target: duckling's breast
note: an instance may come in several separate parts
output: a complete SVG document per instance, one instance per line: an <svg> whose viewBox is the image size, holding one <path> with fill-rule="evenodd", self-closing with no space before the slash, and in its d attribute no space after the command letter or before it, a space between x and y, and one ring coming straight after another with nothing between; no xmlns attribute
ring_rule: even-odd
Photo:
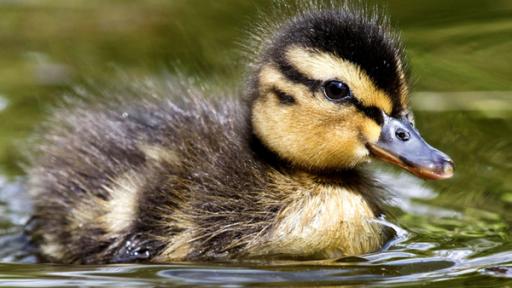
<svg viewBox="0 0 512 288"><path fill-rule="evenodd" d="M388 237L382 227L375 221L378 215L371 203L360 192L338 185L331 185L319 184L304 187L296 191L294 198L286 208L281 211L276 219L272 228L262 246L254 249L253 254L260 255L275 255L281 257L285 255L295 258L334 258L343 256L364 254L380 249Z"/></svg>

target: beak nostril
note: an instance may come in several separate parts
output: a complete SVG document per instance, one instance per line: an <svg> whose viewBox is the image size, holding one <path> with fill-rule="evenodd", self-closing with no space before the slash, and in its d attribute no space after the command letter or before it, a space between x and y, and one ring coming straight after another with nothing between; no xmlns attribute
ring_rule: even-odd
<svg viewBox="0 0 512 288"><path fill-rule="evenodd" d="M395 133L396 137L400 140L404 142L408 141L410 138L410 133L407 131L401 128L398 128Z"/></svg>

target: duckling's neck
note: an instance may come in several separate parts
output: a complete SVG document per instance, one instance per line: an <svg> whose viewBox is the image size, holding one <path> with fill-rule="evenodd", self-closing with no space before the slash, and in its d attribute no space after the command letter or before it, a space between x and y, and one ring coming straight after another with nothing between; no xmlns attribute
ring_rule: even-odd
<svg viewBox="0 0 512 288"><path fill-rule="evenodd" d="M377 214L381 214L384 193L372 174L365 170L357 167L333 169L316 169L301 167L297 166L282 158L266 146L258 137L253 134L250 141L250 146L257 160L262 162L271 170L277 171L278 173L298 186L305 186L329 189L335 187L351 191L355 194L360 194Z"/></svg>
<svg viewBox="0 0 512 288"><path fill-rule="evenodd" d="M258 160L285 174L298 176L302 177L306 175L308 176L305 178L315 179L318 183L331 184L344 184L348 185L354 182L353 180L360 179L361 177L366 178L363 180L370 180L360 171L362 170L352 167L342 168L327 168L323 169L308 167L300 167L281 157L261 141L258 136L251 134L249 144L250 148L255 154ZM252 125L249 124L250 130L253 130Z"/></svg>

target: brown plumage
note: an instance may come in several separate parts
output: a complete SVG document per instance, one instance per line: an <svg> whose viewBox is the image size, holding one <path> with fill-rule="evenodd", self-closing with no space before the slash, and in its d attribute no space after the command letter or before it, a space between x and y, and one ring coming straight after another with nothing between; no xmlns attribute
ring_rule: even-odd
<svg viewBox="0 0 512 288"><path fill-rule="evenodd" d="M383 191L370 173L358 167L375 151L420 176L428 170L430 176L447 177L450 171L447 158L434 168L410 160L406 154L393 155L394 149L377 145L383 140L384 128L397 118L408 127L407 88L400 45L384 21L375 16L346 6L328 6L307 7L281 24L275 33L264 40L247 85L247 95L236 96L216 95L193 88L193 83L173 80L154 80L147 85L135 82L133 89L109 90L98 96L110 99L100 104L76 104L60 110L41 132L28 171L28 188L34 200L34 221L30 233L44 260L65 263L95 263L260 258L318 259L360 254L378 250L392 234L375 221L383 212Z"/></svg>

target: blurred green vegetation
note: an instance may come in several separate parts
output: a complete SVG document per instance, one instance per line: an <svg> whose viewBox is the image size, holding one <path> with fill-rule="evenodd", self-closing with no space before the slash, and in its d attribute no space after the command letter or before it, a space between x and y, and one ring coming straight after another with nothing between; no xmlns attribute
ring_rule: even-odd
<svg viewBox="0 0 512 288"><path fill-rule="evenodd" d="M157 74L167 70L173 71L177 67L185 74L200 78L212 85L232 85L240 82L244 63L239 49L247 34L257 23L257 12L272 9L271 0L240 1L236 0L218 0L214 1L194 0L101 1L97 0L38 0L0 1L0 95L7 106L0 113L0 166L12 173L19 173L14 164L18 158L18 140L22 140L42 118L42 112L72 87L84 81L109 82L121 71L133 75ZM415 90L429 91L512 90L512 2L504 0L466 1L458 0L452 1L390 0L376 2L386 7L396 27L402 31L411 64Z"/></svg>

